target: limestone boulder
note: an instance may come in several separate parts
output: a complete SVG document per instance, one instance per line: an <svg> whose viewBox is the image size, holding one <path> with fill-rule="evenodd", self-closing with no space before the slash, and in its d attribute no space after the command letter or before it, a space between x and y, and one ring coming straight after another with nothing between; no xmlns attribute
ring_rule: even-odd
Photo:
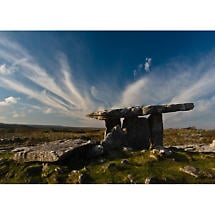
<svg viewBox="0 0 215 215"><path fill-rule="evenodd" d="M14 154L14 160L18 161L27 162L37 161L44 162L54 162L61 161L70 157L77 154L81 157L87 158L95 156L97 156L101 153L103 153L102 147L99 147L94 143L81 139L69 139L67 140L59 140L51 142L49 142L39 145L35 146L21 147L16 148L13 150Z"/></svg>
<svg viewBox="0 0 215 215"><path fill-rule="evenodd" d="M101 144L104 150L104 152L106 152L110 151L114 149L122 149L124 144L125 144L125 135L119 125L118 125L114 127L111 132L107 134L108 135L104 138L105 139L101 141Z"/></svg>

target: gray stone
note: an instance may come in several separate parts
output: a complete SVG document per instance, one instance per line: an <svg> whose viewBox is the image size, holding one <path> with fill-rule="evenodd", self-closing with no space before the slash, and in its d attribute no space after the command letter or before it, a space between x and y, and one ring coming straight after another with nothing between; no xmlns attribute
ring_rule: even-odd
<svg viewBox="0 0 215 215"><path fill-rule="evenodd" d="M112 170L116 169L116 166L118 166L114 163L110 163L107 168L110 170Z"/></svg>
<svg viewBox="0 0 215 215"><path fill-rule="evenodd" d="M115 109L100 111L94 112L87 115L89 117L94 118L100 120L104 120L114 118L120 119L119 118L129 117L142 116L150 114L158 114L171 112L184 111L188 111L193 109L194 108L194 104L192 103L185 103L183 104L171 104L155 105L141 106L137 106L125 108Z"/></svg>
<svg viewBox="0 0 215 215"><path fill-rule="evenodd" d="M123 159L121 162L121 164L125 165L129 164L129 163L128 159Z"/></svg>
<svg viewBox="0 0 215 215"><path fill-rule="evenodd" d="M152 177L153 178L146 178L145 180L145 184L158 184L158 180L156 178Z"/></svg>
<svg viewBox="0 0 215 215"><path fill-rule="evenodd" d="M163 129L162 114L158 113L156 114L151 114L148 119L149 120L149 124L151 136L152 148L158 148L163 147Z"/></svg>
<svg viewBox="0 0 215 215"><path fill-rule="evenodd" d="M87 155L92 156L97 155L98 153L97 147L95 151L95 144L89 144L86 140L78 139L69 139L64 141L61 140L50 142L35 146L23 147L16 148L12 151L15 153L13 159L17 161L28 162L36 161L45 162L55 162L60 161L72 156L77 153L81 156L86 157Z"/></svg>
<svg viewBox="0 0 215 215"><path fill-rule="evenodd" d="M214 148L213 144L207 145L209 144L191 144L187 145L178 145L170 147L175 149L173 150L182 150L190 152L194 152L209 153L215 153L215 146Z"/></svg>
<svg viewBox="0 0 215 215"><path fill-rule="evenodd" d="M159 156L162 157L168 157L172 155L172 151L170 149L164 148L162 149L160 149L159 152Z"/></svg>
<svg viewBox="0 0 215 215"><path fill-rule="evenodd" d="M150 143L149 138L150 140L150 133L148 120L147 118L129 117L130 118L125 118L123 122L123 130L125 130L128 147L131 147L135 149L149 149Z"/></svg>
<svg viewBox="0 0 215 215"><path fill-rule="evenodd" d="M122 130L119 125L118 125L114 127L111 132L107 134L107 136L103 139L105 140L101 141L101 145L103 146L104 150L104 152L107 152L114 149L121 149L123 147L125 139L125 136Z"/></svg>
<svg viewBox="0 0 215 215"><path fill-rule="evenodd" d="M131 151L134 150L130 147L123 147L123 151L128 152L126 151Z"/></svg>
<svg viewBox="0 0 215 215"><path fill-rule="evenodd" d="M127 178L128 178L130 183L133 184L135 184L134 179L134 177L130 174L128 174Z"/></svg>
<svg viewBox="0 0 215 215"><path fill-rule="evenodd" d="M83 184L86 183L87 175L86 173L81 173L78 178L78 180L79 184Z"/></svg>
<svg viewBox="0 0 215 215"><path fill-rule="evenodd" d="M152 178L149 177L145 179L145 184L166 184L167 183L166 179L159 179L155 177L150 177Z"/></svg>
<svg viewBox="0 0 215 215"><path fill-rule="evenodd" d="M211 144L209 146L213 148L215 148L215 140L213 140Z"/></svg>
<svg viewBox="0 0 215 215"><path fill-rule="evenodd" d="M199 177L198 173L198 169L196 167L190 166L186 166L182 168L180 168L180 171L184 172L188 174L197 178L198 177Z"/></svg>

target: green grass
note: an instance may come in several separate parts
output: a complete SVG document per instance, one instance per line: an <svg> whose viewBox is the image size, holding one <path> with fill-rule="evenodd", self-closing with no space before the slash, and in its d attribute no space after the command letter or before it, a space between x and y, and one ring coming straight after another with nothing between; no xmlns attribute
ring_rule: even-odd
<svg viewBox="0 0 215 215"><path fill-rule="evenodd" d="M49 183L53 184L58 183L64 184L69 183L79 183L79 179L81 174L85 175L84 183L101 184L107 184L112 183L116 184L133 183L145 183L146 178L152 178L158 183L215 183L215 155L212 153L195 153L180 151L174 151L170 157L166 158L161 158L150 151L143 152L139 151L114 151L110 154L105 155L89 161L70 159L63 163L42 163L38 162L20 163L15 162L12 158L14 154L9 150L0 151L0 183L6 184L10 183L24 183L45 184ZM24 142L7 144L6 145L14 147L24 145L29 145L40 144L46 141L51 141L59 139L76 138L80 138L91 139L98 143L103 137L103 129L83 129L67 130L39 129L34 130L19 130L19 132L8 132L5 130L0 135L1 138L9 138L13 136L22 138L23 137L28 137ZM207 144L212 142L215 137L215 130L183 129L168 129L164 131L164 145L192 144L197 143ZM187 165L197 167L199 177L196 178L179 170ZM123 158L127 160L126 164L122 163ZM4 147L5 145L0 145L0 147Z"/></svg>

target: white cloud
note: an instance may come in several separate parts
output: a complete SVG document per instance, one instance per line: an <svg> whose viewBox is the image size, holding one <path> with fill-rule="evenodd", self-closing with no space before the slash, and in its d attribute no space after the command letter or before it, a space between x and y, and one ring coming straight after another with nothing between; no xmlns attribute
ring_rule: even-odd
<svg viewBox="0 0 215 215"><path fill-rule="evenodd" d="M44 111L44 113L48 114L53 113L53 109L51 108L46 108Z"/></svg>
<svg viewBox="0 0 215 215"><path fill-rule="evenodd" d="M27 115L23 112L17 113L15 110L12 114L12 117L15 118L23 118Z"/></svg>
<svg viewBox="0 0 215 215"><path fill-rule="evenodd" d="M215 81L215 66L214 51L196 63L182 63L176 59L170 63L158 68L154 68L153 72L129 85L124 90L121 95L119 106L150 104L179 103L194 102L195 107L193 111L164 114L164 119L166 127L184 127L189 126L204 127L208 128L212 126L214 129L213 120L215 116L214 110L215 108L215 89L214 85Z"/></svg>
<svg viewBox="0 0 215 215"><path fill-rule="evenodd" d="M16 104L18 100L18 99L11 96L6 98L2 101L0 101L0 106L7 106L12 104Z"/></svg>
<svg viewBox="0 0 215 215"><path fill-rule="evenodd" d="M146 58L145 65L144 63L145 69L145 71L148 72L151 70L151 65L152 59L150 58Z"/></svg>
<svg viewBox="0 0 215 215"><path fill-rule="evenodd" d="M6 74L6 68L8 76L0 76L1 88L9 89L28 96L28 99L35 100L46 106L36 110L45 113L56 112L72 118L83 118L84 120L86 114L94 110L103 103L113 98L109 92L109 99L97 100L97 101L93 99L93 95L89 93L90 85L82 84L80 80L75 80L72 74L72 72L65 55L63 53L58 57L60 69L54 73L58 75L57 76L43 68L34 60L33 56L29 55L26 50L21 47L20 45L8 40L4 38L0 38L0 59L6 62L8 64L3 64L2 69ZM19 68L18 76L14 76L12 73L15 67ZM99 92L100 98L108 94L109 90L104 92L104 89L102 95Z"/></svg>
<svg viewBox="0 0 215 215"><path fill-rule="evenodd" d="M1 66L0 64L0 74L10 74L11 73L11 69L10 71L6 66L6 64L2 64Z"/></svg>

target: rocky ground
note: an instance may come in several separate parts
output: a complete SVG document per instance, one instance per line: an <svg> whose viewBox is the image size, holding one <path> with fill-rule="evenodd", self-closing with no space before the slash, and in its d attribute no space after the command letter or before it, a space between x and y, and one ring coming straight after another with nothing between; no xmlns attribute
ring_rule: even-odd
<svg viewBox="0 0 215 215"><path fill-rule="evenodd" d="M158 150L137 150L135 151L125 147L121 150L113 150L109 153L99 155L98 148L94 148L103 136L103 130L71 131L64 132L64 131L43 130L18 132L3 132L0 141L0 183L76 183L80 184L85 183L132 183L130 184L139 183L143 184L164 183L215 183L215 145L213 141L215 138L215 131L200 130L193 128L185 129L169 129L164 131L164 144L170 153ZM54 154L51 160L32 160L32 155L26 163L24 158L29 158L28 152L32 152L32 148L36 145L40 149L49 145L53 147L50 154ZM57 151L53 143L66 143L70 145L73 141L73 145L63 151L68 155L65 159L61 159L63 156L62 151ZM73 139L79 139L83 145L83 150L77 151L74 146ZM92 140L93 144L91 142L90 148L84 148L85 144L88 140ZM94 155L98 152L97 156L86 157L86 150ZM17 159L17 153L19 153L22 159ZM37 151L37 155L43 156Z"/></svg>

